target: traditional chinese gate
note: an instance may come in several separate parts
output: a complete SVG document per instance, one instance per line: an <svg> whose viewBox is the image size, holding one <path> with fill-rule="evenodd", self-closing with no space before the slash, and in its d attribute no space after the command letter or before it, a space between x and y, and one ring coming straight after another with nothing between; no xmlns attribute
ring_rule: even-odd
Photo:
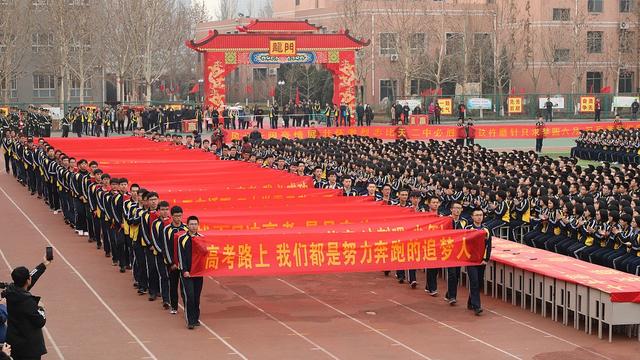
<svg viewBox="0 0 640 360"><path fill-rule="evenodd" d="M298 64L321 64L332 73L334 84L333 102L338 105L344 103L353 110L355 106L356 75L355 68L355 52L368 45L369 41L358 40L350 36L348 30L327 34L320 33L320 28L305 21L264 21L254 20L249 24L238 28L239 34L220 34L216 30L210 31L207 37L198 41L191 40L186 42L187 47L204 54L204 72L205 106L219 107L225 103L226 88L225 77L239 65L267 65L293 63Z"/></svg>

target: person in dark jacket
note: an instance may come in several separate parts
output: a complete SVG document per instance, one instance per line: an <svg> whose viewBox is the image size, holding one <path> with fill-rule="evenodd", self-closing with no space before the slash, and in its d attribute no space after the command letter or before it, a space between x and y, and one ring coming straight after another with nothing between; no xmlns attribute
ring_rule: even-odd
<svg viewBox="0 0 640 360"><path fill-rule="evenodd" d="M2 294L7 300L7 310L9 314L6 342L11 345L12 356L16 359L40 359L42 355L47 353L42 330L46 322L45 311L43 307L39 306L40 298L32 295L29 291L45 271L50 262L46 260L30 272L25 266L16 267L12 272L11 275L13 281Z"/></svg>

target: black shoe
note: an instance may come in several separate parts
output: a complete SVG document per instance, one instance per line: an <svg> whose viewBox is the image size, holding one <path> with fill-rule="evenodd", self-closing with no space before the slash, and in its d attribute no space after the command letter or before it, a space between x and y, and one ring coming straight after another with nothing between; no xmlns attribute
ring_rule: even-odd
<svg viewBox="0 0 640 360"><path fill-rule="evenodd" d="M148 301L155 301L157 297L157 295L150 295L148 299Z"/></svg>
<svg viewBox="0 0 640 360"><path fill-rule="evenodd" d="M199 321L194 324L197 328L198 327L201 325Z"/></svg>
<svg viewBox="0 0 640 360"><path fill-rule="evenodd" d="M479 308L475 309L475 314L476 316L480 316L482 314L483 310L482 308Z"/></svg>
<svg viewBox="0 0 640 360"><path fill-rule="evenodd" d="M170 304L169 304L165 302L164 304L163 302L163 308L166 310L170 309Z"/></svg>
<svg viewBox="0 0 640 360"><path fill-rule="evenodd" d="M110 256L111 258L111 254L107 252L106 254L105 252L105 257L109 258Z"/></svg>
<svg viewBox="0 0 640 360"><path fill-rule="evenodd" d="M410 283L410 287L413 289L415 289L417 286L417 282L415 281L413 281Z"/></svg>
<svg viewBox="0 0 640 360"><path fill-rule="evenodd" d="M389 276L390 272L391 271L384 271L384 276Z"/></svg>
<svg viewBox="0 0 640 360"><path fill-rule="evenodd" d="M403 284L405 279L401 277L402 278L398 278L398 282L401 284Z"/></svg>
<svg viewBox="0 0 640 360"><path fill-rule="evenodd" d="M146 290L142 289L138 289L137 293L140 295L144 295L146 292Z"/></svg>
<svg viewBox="0 0 640 360"><path fill-rule="evenodd" d="M133 285L134 288L138 288L138 283L136 282L134 282Z"/></svg>
<svg viewBox="0 0 640 360"><path fill-rule="evenodd" d="M97 243L96 247L99 251L101 249L102 245L99 243Z"/></svg>
<svg viewBox="0 0 640 360"><path fill-rule="evenodd" d="M190 330L192 330L196 327L192 324L189 324L187 328Z"/></svg>
<svg viewBox="0 0 640 360"><path fill-rule="evenodd" d="M126 271L124 267L120 267L119 272L121 273L125 273Z"/></svg>

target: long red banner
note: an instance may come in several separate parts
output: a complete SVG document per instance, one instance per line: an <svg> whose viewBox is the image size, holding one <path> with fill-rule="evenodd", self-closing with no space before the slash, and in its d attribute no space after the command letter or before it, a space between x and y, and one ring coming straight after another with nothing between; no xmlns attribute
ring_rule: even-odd
<svg viewBox="0 0 640 360"><path fill-rule="evenodd" d="M343 135L369 136L389 140L401 138L422 140L427 139L446 140L464 137L462 128L456 126L442 125L427 125L423 126L410 125L406 126L381 126L359 127L328 127L264 129L260 130L263 138L310 138L329 137ZM539 131L533 123L531 124L513 124L475 125L475 139L509 139L513 138L530 139L537 138ZM579 136L581 130L595 130L606 129L610 130L614 128L614 122L602 122L598 123L547 123L542 130L545 138L571 138ZM225 130L225 141L239 140L250 134L252 130ZM619 127L628 128L640 127L639 123L625 122Z"/></svg>
<svg viewBox="0 0 640 360"><path fill-rule="evenodd" d="M451 218L424 213L416 213L407 208L386 206L367 197L343 197L340 190L313 189L311 178L268 169L261 169L254 164L216 160L211 154L137 138L75 140L77 139L49 139L50 144L72 156L98 161L100 168L115 177L123 177L151 191L158 191L161 199L184 207L185 216L194 214L199 217L203 236L194 240L192 273L225 276L383 270L407 267L416 268L478 264L483 254L484 232L451 230Z"/></svg>
<svg viewBox="0 0 640 360"><path fill-rule="evenodd" d="M381 271L392 269L410 269L415 268L470 265L479 263L482 259L484 246L484 233L470 230L451 230L418 233L410 232L393 233L394 237L384 236L388 233L305 234L303 238L296 234L263 235L258 238L251 235L239 235L205 236L198 239L192 249L192 276L234 276L279 275L313 273Z"/></svg>

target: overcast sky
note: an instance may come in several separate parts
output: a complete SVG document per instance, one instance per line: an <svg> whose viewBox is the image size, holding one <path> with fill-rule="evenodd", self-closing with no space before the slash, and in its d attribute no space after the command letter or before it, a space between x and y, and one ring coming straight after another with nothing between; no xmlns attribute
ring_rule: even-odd
<svg viewBox="0 0 640 360"><path fill-rule="evenodd" d="M246 14L249 4L249 3L253 3L253 12L252 17L257 17L261 8L268 0L238 0L238 12ZM204 2L207 9L208 10L212 20L216 20L215 17L215 12L219 4L220 0L193 0L196 1L200 1Z"/></svg>

